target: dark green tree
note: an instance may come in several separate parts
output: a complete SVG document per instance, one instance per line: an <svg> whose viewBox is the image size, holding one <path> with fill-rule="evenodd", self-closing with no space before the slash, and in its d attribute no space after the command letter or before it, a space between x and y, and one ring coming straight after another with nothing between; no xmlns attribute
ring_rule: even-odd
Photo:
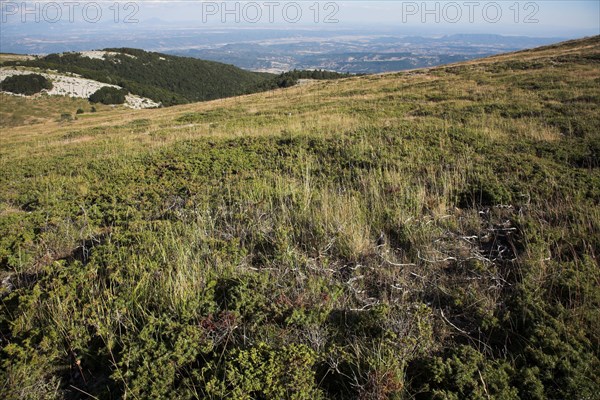
<svg viewBox="0 0 600 400"><path fill-rule="evenodd" d="M45 89L50 90L53 86L50 80L39 74L28 74L24 75L15 75L8 77L1 82L0 83L0 88L1 90L13 93L27 95L32 95L40 92Z"/></svg>
<svg viewBox="0 0 600 400"><path fill-rule="evenodd" d="M92 94L89 98L90 102L95 103L100 103L108 105L113 104L122 104L125 102L125 98L128 92L127 90L112 87L106 86L101 88Z"/></svg>

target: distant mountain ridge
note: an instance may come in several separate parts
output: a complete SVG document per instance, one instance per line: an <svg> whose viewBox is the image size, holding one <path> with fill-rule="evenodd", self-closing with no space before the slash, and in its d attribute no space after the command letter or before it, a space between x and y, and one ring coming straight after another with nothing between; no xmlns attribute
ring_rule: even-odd
<svg viewBox="0 0 600 400"><path fill-rule="evenodd" d="M73 73L101 82L120 86L137 95L149 98L166 106L227 97L258 91L260 87L264 87L266 82L274 78L273 74L246 71L231 65L192 58L175 56L129 48L108 48L101 51L52 54L31 60L9 62L4 65L18 65L56 70L62 73Z"/></svg>

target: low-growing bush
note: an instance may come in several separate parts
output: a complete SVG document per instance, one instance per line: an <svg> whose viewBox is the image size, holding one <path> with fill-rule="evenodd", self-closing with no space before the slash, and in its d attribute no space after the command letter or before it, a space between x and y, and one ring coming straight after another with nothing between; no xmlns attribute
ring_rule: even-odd
<svg viewBox="0 0 600 400"><path fill-rule="evenodd" d="M72 121L73 119L72 115L69 113L62 113L60 116L60 121Z"/></svg>

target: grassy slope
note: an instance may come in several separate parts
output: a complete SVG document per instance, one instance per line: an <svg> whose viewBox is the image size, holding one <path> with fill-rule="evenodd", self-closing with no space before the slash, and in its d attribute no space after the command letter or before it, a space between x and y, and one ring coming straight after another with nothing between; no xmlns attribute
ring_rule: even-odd
<svg viewBox="0 0 600 400"><path fill-rule="evenodd" d="M0 65L1 65L6 62L20 61L24 61L31 60L35 58L34 56L24 55L9 53L0 53Z"/></svg>
<svg viewBox="0 0 600 400"><path fill-rule="evenodd" d="M32 125L51 122L61 121L61 115L68 114L79 119L85 119L92 116L90 113L93 106L98 112L111 111L118 106L108 106L101 104L91 104L87 99L75 98L64 96L56 96L38 95L35 99L12 95L0 92L0 129L6 129L12 127L27 125ZM76 114L78 109L84 110L84 114Z"/></svg>
<svg viewBox="0 0 600 400"><path fill-rule="evenodd" d="M85 397L81 390L102 398L189 397L214 398L403 398L455 395L461 398L591 398L598 394L600 278L597 258L600 245L600 109L600 38L595 38L436 69L323 82L285 90L156 110L100 112L68 124L56 122L3 129L0 135L0 257L6 296L2 299L3 393L8 397Z"/></svg>

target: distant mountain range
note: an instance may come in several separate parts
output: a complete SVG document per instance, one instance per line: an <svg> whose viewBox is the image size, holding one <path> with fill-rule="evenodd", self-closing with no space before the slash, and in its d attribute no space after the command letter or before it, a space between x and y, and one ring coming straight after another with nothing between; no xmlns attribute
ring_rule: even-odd
<svg viewBox="0 0 600 400"><path fill-rule="evenodd" d="M327 29L283 29L275 27L250 29L221 27L217 28L169 28L149 30L134 26L118 26L105 29L95 25L95 30L77 30L76 26L61 25L52 30L23 32L10 24L3 27L0 46L4 52L35 54L44 54L105 48L127 47L226 63L248 70L278 73L295 69L323 69L340 72L361 73L372 73L387 72L440 65L560 42L563 38L542 38L488 34L459 34L436 36L385 28Z"/></svg>
<svg viewBox="0 0 600 400"><path fill-rule="evenodd" d="M559 42L560 38L535 38L520 36L506 36L487 34L461 34L438 37L404 36L388 35L328 36L321 38L299 36L280 40L264 39L249 43L239 42L199 49L194 48L171 50L165 50L169 53L228 63L247 69L259 71L280 72L295 68L302 69L323 69L341 72L360 73L380 73L434 66L457 62Z"/></svg>

